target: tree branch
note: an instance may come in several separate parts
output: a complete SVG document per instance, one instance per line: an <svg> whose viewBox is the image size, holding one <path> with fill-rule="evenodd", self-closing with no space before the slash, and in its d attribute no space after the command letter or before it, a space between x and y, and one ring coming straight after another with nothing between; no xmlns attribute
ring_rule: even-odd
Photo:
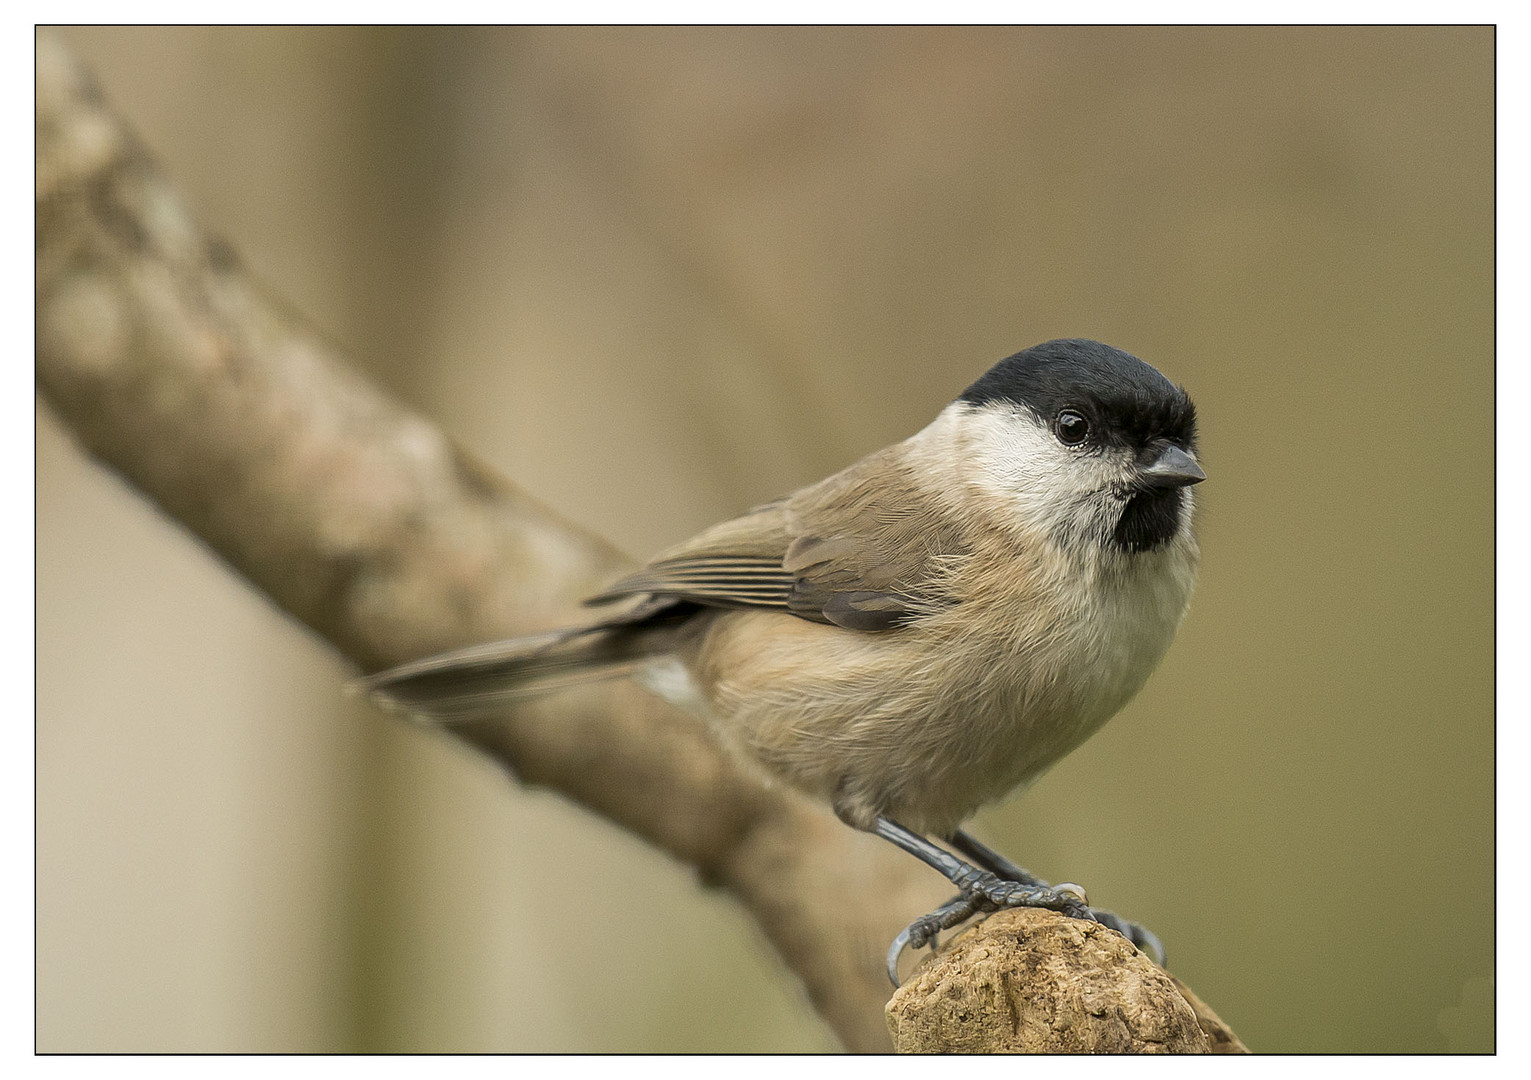
<svg viewBox="0 0 1531 1080"><path fill-rule="evenodd" d="M255 289L226 245L205 238L138 145L58 40L40 32L37 57L37 378L40 391L90 453L123 476L282 607L367 671L460 645L546 629L571 619L575 603L628 565L610 545L572 526L455 447L434 427L364 381L307 323ZM787 791L763 785L724 754L698 723L622 681L515 706L499 719L452 729L522 780L557 790L680 859L743 902L848 1048L888 1049L882 951L905 921L943 899L943 883L917 864Z"/></svg>
<svg viewBox="0 0 1531 1080"><path fill-rule="evenodd" d="M1069 919L1038 909L1003 910L957 936L913 973L891 999L886 1014L898 1053L1248 1053L1244 1045L1222 1021L1179 981L1154 964L1121 935L1098 924Z"/></svg>

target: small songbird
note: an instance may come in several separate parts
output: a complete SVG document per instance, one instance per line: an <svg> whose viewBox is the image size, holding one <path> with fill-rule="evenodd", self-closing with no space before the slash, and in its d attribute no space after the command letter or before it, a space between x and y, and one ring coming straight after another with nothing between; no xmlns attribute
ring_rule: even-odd
<svg viewBox="0 0 1531 1080"><path fill-rule="evenodd" d="M849 826L879 834L948 876L961 895L903 931L889 953L891 978L904 945L918 947L973 913L1005 906L1041 906L1111 925L1163 957L1156 938L1137 925L1089 906L1077 885L1049 886L970 837L960 827L976 810L1031 783L1123 707L1161 660L1186 612L1198 564L1191 487L1206 478L1196 459L1196 415L1187 394L1146 363L1098 341L1049 341L999 361L917 434L810 486L711 528L665 552L587 602L627 608L566 631L472 648L374 674L366 684L386 701L440 722L482 713L503 702L592 678L632 674L654 691L701 716L743 762L828 804Z"/></svg>

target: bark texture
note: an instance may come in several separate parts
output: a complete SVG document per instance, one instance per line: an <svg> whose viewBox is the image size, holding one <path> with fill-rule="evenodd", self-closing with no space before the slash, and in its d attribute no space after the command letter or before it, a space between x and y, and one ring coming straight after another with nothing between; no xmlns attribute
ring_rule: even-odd
<svg viewBox="0 0 1531 1080"><path fill-rule="evenodd" d="M84 448L191 531L237 571L365 671L461 645L541 630L570 619L576 603L629 565L609 544L572 526L457 448L433 425L399 405L351 369L314 329L252 284L227 245L204 235L81 68L56 39L39 32L37 50L37 384ZM623 681L514 706L498 719L453 729L524 782L557 790L683 861L745 904L847 1048L888 1050L882 951L905 922L944 899L945 884L923 867L790 793L765 786L727 757L698 723ZM1010 978L1052 984L1027 991L1028 1000L1084 994L1082 975L1063 962ZM1097 942L1109 931L1063 927L1057 931ZM1137 1025L1153 1035L1183 1029L1166 1022Z"/></svg>
<svg viewBox="0 0 1531 1080"><path fill-rule="evenodd" d="M1242 1053L1246 1048L1209 1008L1116 932L1096 924L1063 918L1051 912L1022 909L1000 912L955 937L947 947L926 961L898 990L885 1010L896 1051L907 1053Z"/></svg>

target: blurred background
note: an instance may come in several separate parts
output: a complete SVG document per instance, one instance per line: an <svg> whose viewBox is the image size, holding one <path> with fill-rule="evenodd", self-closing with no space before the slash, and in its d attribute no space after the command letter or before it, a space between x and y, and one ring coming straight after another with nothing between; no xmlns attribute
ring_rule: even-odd
<svg viewBox="0 0 1531 1080"><path fill-rule="evenodd" d="M549 504L641 556L914 432L993 360L1053 336L1094 336L1142 356L1189 389L1200 409L1208 483L1198 491L1204 571L1181 637L1140 698L1022 799L981 816L979 832L1045 877L1086 882L1094 900L1149 924L1168 942L1171 965L1256 1051L1481 1051L1493 1048L1493 31L1488 28L1266 28L257 30L77 28L63 31L209 230L231 240L255 275L324 328L379 379ZM43 405L37 431L37 1038L41 1051L814 1051L836 1045L750 922L681 867L556 796L515 787L483 759L341 696L351 670L77 449ZM625 902L581 904L579 887L617 877Z"/></svg>

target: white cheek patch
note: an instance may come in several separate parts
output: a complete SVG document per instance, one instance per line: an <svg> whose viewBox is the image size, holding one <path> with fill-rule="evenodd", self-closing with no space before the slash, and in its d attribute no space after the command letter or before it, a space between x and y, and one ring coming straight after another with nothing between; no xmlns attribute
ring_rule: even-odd
<svg viewBox="0 0 1531 1080"><path fill-rule="evenodd" d="M1115 494L1124 480L1124 465L1115 455L1088 448L1069 448L1059 442L1049 428L1026 412L996 403L975 408L958 404L948 408L966 410L958 426L968 463L964 471L971 484L1000 503L1015 506L1018 522L1054 537L1083 533L1098 534L1113 527L1121 499Z"/></svg>

